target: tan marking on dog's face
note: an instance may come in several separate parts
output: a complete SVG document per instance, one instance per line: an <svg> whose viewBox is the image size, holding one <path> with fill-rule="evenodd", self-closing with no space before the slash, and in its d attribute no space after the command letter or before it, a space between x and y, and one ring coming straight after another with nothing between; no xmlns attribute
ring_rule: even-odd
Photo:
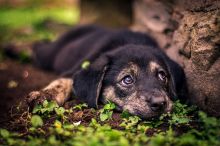
<svg viewBox="0 0 220 146"><path fill-rule="evenodd" d="M106 87L103 91L102 96L102 102L105 104L109 101L113 102L120 107L122 107L124 105L124 101L117 97L115 91L114 87L112 86L108 86L110 87Z"/></svg>
<svg viewBox="0 0 220 146"><path fill-rule="evenodd" d="M109 99L117 98L116 97L115 92L113 87L111 86L108 87L104 89L102 94L104 98L103 102L104 101L105 102Z"/></svg>
<svg viewBox="0 0 220 146"><path fill-rule="evenodd" d="M118 97L117 96L115 92L115 90L113 86L108 86L110 87L105 88L103 92L103 97L102 101L105 105L106 104L108 100L109 101L114 102L117 106L119 110L127 110L131 113L135 114L135 107L139 107L138 106L142 107L144 102L138 102L139 100L139 98L137 98L137 92L135 92L128 96L122 98ZM137 103L139 104L136 104ZM133 106L134 105L136 106Z"/></svg>
<svg viewBox="0 0 220 146"><path fill-rule="evenodd" d="M132 74L130 75L134 75L137 76L139 73L140 69L137 64L133 63L134 62L129 62L127 66L121 70L116 79L118 81L120 81L124 76Z"/></svg>
<svg viewBox="0 0 220 146"><path fill-rule="evenodd" d="M135 114L135 107L140 106L140 107L143 106L143 102L141 103L142 102L138 102L141 100L137 97L137 93L135 90L135 92L128 96L126 101L125 102L125 106L124 104L123 110L126 110L133 114Z"/></svg>
<svg viewBox="0 0 220 146"><path fill-rule="evenodd" d="M148 70L152 71L150 72L155 72L156 69L160 68L160 66L157 62L153 61L151 61L150 63L149 61L149 65L147 69Z"/></svg>
<svg viewBox="0 0 220 146"><path fill-rule="evenodd" d="M173 102L167 95L163 90L162 92L164 95L167 105L165 109L165 112L168 113L172 111L173 103Z"/></svg>

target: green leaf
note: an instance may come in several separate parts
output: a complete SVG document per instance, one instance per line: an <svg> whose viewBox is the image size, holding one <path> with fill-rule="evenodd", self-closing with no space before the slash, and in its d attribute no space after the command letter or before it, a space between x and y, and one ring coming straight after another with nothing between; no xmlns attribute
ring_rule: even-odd
<svg viewBox="0 0 220 146"><path fill-rule="evenodd" d="M96 119L92 118L90 124L90 126L95 127L100 127L101 126L97 121Z"/></svg>
<svg viewBox="0 0 220 146"><path fill-rule="evenodd" d="M139 122L140 121L142 120L138 117L136 116L131 116L127 119L123 119L123 122L119 125L125 128L126 130L135 131L136 131L136 128Z"/></svg>
<svg viewBox="0 0 220 146"><path fill-rule="evenodd" d="M74 124L64 124L63 127L64 129L73 130L74 126Z"/></svg>
<svg viewBox="0 0 220 146"><path fill-rule="evenodd" d="M86 108L89 106L85 103L81 104L79 104L74 106L73 109L83 110L81 109Z"/></svg>
<svg viewBox="0 0 220 146"><path fill-rule="evenodd" d="M33 115L31 119L31 122L32 126L37 127L39 127L43 125L43 121L41 117L37 115Z"/></svg>
<svg viewBox="0 0 220 146"><path fill-rule="evenodd" d="M84 61L81 65L82 70L83 69L87 69L90 65L90 62L86 60L87 61Z"/></svg>
<svg viewBox="0 0 220 146"><path fill-rule="evenodd" d="M57 145L58 141L56 139L55 135L53 135L49 137L48 140L49 144L53 145Z"/></svg>
<svg viewBox="0 0 220 146"><path fill-rule="evenodd" d="M64 116L65 110L63 107L58 107L60 108L55 108L55 111L58 116Z"/></svg>
<svg viewBox="0 0 220 146"><path fill-rule="evenodd" d="M9 131L5 129L0 129L0 135L4 138L8 138L10 135Z"/></svg>
<svg viewBox="0 0 220 146"><path fill-rule="evenodd" d="M102 109L98 110L100 111L100 120L103 121L104 121L111 118L113 113L113 111L112 110L116 108L114 107L116 107L114 103L109 102L109 103L105 105Z"/></svg>
<svg viewBox="0 0 220 146"><path fill-rule="evenodd" d="M37 113L41 111L42 107L42 105L36 105L33 110L32 113L36 114Z"/></svg>
<svg viewBox="0 0 220 146"><path fill-rule="evenodd" d="M48 102L48 103L46 107L47 107L49 112L50 112L54 110L54 108L59 107L57 103L54 101L50 101L52 102Z"/></svg>
<svg viewBox="0 0 220 146"><path fill-rule="evenodd" d="M128 119L131 115L126 109L125 112L124 110L121 114L121 117L124 118Z"/></svg>
<svg viewBox="0 0 220 146"><path fill-rule="evenodd" d="M112 110L116 108L114 107L116 107L114 103L110 102L104 106L104 109L108 110Z"/></svg>
<svg viewBox="0 0 220 146"><path fill-rule="evenodd" d="M43 107L47 107L48 105L48 101L46 100L44 100L43 105Z"/></svg>
<svg viewBox="0 0 220 146"><path fill-rule="evenodd" d="M104 113L101 113L100 116L100 120L103 121L107 120L109 117L109 115Z"/></svg>

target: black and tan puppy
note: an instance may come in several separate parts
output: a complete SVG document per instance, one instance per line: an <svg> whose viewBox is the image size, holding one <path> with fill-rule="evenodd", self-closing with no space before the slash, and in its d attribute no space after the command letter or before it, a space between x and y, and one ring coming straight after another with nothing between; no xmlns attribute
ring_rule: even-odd
<svg viewBox="0 0 220 146"><path fill-rule="evenodd" d="M133 32L125 29L123 30L112 30L94 26L81 26L70 31L55 42L45 44L37 45L34 50L34 54L35 62L40 66L46 69L51 69L64 76L73 78L73 91L76 96L86 102L91 107L96 107L100 103L106 103L107 101L111 101L115 103L118 110L127 110L131 113L139 116L143 118L149 118L154 117L172 110L172 101L177 98L181 99L185 89L185 80L184 73L180 66L165 55L158 47L154 40L145 34ZM67 98L72 82L68 79L65 86L65 79L56 81L57 82L44 89L64 88L58 92L68 92L61 95L64 99L56 98L57 102L62 104ZM88 68L84 69L81 68L81 64L87 60L92 63Z"/></svg>

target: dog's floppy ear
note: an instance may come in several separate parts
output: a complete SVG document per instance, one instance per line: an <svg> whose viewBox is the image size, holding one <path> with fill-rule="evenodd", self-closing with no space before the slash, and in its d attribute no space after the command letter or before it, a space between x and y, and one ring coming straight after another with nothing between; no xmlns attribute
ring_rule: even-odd
<svg viewBox="0 0 220 146"><path fill-rule="evenodd" d="M186 82L185 78L185 74L182 68L175 62L170 59L169 58L166 62L170 76L171 81L169 83L169 92L171 96L174 100L177 99L179 99L185 101L184 96L185 95L187 94Z"/></svg>
<svg viewBox="0 0 220 146"><path fill-rule="evenodd" d="M97 107L98 105L98 99L99 97L103 79L108 66L109 61L108 57L103 55L99 58L95 60L95 62L91 64L88 68L84 69L82 69L75 74L73 78L74 78L73 89L75 96L81 99L85 102L91 107Z"/></svg>

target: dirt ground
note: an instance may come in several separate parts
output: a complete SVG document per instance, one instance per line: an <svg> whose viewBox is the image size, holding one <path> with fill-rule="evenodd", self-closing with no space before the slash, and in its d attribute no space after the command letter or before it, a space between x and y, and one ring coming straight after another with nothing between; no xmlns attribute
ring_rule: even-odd
<svg viewBox="0 0 220 146"><path fill-rule="evenodd" d="M48 84L51 81L57 77L56 75L50 72L43 71L37 68L30 64L23 64L11 59L5 59L4 61L0 62L0 112L0 124L3 122L7 121L8 116L11 107L23 99L30 92L34 90L38 90L42 88Z"/></svg>
<svg viewBox="0 0 220 146"><path fill-rule="evenodd" d="M57 78L59 76L52 72L46 71L38 68L33 65L34 64L28 63L21 63L16 60L10 59L8 58L1 62L0 63L0 90L1 88L0 97L0 125L11 125L7 122L10 122L11 118L10 112L12 108L16 106L20 101L24 100L27 95L32 91L40 90L53 80ZM91 112L93 110L89 109L88 109L82 113L80 113L76 112L72 117L73 120L79 120L79 114L81 115L80 118L82 118L83 117L85 124L88 124L92 117L96 116L95 114ZM113 116L114 121L110 122L110 125L117 128L120 122L120 117L119 113L115 113ZM65 108L69 108L69 107L78 103L80 103L80 101L75 99L72 99L64 105Z"/></svg>
<svg viewBox="0 0 220 146"><path fill-rule="evenodd" d="M14 120L13 116L11 116L11 109L17 105L21 101L25 99L30 92L35 90L39 90L46 86L46 85L59 76L54 73L42 70L36 67L30 63L21 63L16 60L10 59L8 58L1 62L0 63L0 87L1 91L0 94L0 126L5 128L14 130L23 131L24 126L23 123L17 125L11 124L11 120ZM98 114L91 109L87 109L83 111L75 111L69 118L74 121L82 120L84 125L88 125L93 117L96 117ZM120 114L116 112L113 116L113 120L108 123L115 128L119 128L119 124L121 121ZM81 102L77 99L73 99L65 104L63 107L68 108ZM51 118L47 120L50 124L55 118ZM7 127L11 125L13 127Z"/></svg>

